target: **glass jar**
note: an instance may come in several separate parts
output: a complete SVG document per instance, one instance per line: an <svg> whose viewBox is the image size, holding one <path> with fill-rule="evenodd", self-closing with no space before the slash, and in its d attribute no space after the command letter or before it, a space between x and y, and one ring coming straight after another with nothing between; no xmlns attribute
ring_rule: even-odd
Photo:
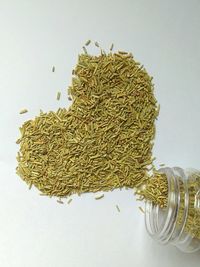
<svg viewBox="0 0 200 267"><path fill-rule="evenodd" d="M194 252L200 249L200 172L193 169L188 169L184 170L178 167L170 168L166 167L158 170L160 173L164 173L166 175L168 182L168 203L166 208L161 208L149 201L146 201L145 208L145 222L146 228L150 236L162 244L171 244L175 246L183 252Z"/></svg>

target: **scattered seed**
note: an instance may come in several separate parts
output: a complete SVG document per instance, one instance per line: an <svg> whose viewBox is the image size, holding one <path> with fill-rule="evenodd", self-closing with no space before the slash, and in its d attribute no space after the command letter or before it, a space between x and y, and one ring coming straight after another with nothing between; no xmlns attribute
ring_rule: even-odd
<svg viewBox="0 0 200 267"><path fill-rule="evenodd" d="M65 203L59 199L60 200L57 200L58 203L63 204Z"/></svg>
<svg viewBox="0 0 200 267"><path fill-rule="evenodd" d="M103 198L104 196L104 194L102 194L100 195L95 197L96 200L99 200Z"/></svg>
<svg viewBox="0 0 200 267"><path fill-rule="evenodd" d="M88 40L85 44L85 46L88 46L91 42L91 40Z"/></svg>
<svg viewBox="0 0 200 267"><path fill-rule="evenodd" d="M29 187L29 191L32 187L32 183L30 183Z"/></svg>
<svg viewBox="0 0 200 267"><path fill-rule="evenodd" d="M120 211L120 209L118 205L116 205L116 208L119 213Z"/></svg>
<svg viewBox="0 0 200 267"><path fill-rule="evenodd" d="M61 92L57 92L57 97L55 98L59 101L61 96Z"/></svg>
<svg viewBox="0 0 200 267"><path fill-rule="evenodd" d="M28 112L28 110L27 109L23 109L18 113L23 114Z"/></svg>
<svg viewBox="0 0 200 267"><path fill-rule="evenodd" d="M68 204L70 204L72 201L72 199L69 199L67 203Z"/></svg>
<svg viewBox="0 0 200 267"><path fill-rule="evenodd" d="M118 51L119 54L126 55L128 54L128 52L122 51Z"/></svg>
<svg viewBox="0 0 200 267"><path fill-rule="evenodd" d="M110 49L110 51L112 51L114 47L114 44L111 44Z"/></svg>
<svg viewBox="0 0 200 267"><path fill-rule="evenodd" d="M88 54L87 49L86 50L85 46L82 47L85 54Z"/></svg>

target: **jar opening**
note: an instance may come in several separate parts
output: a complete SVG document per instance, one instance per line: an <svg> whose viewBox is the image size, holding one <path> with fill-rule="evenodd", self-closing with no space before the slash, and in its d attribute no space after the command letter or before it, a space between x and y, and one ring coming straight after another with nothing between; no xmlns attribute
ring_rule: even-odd
<svg viewBox="0 0 200 267"><path fill-rule="evenodd" d="M173 169L169 168L163 168L159 169L159 173L165 173L168 181L168 203L166 208L161 208L160 206L156 205L152 202L146 201L145 208L146 209L145 216L145 222L148 233L154 238L160 242L164 244L168 243L170 239L171 241L177 238L177 236L181 235L182 229L182 224L178 230L177 225L177 216L180 204L180 185L177 178L177 174L182 176L186 182L186 178L184 173L179 173L183 170L175 166ZM184 218L185 216L188 214L184 214ZM176 232L175 230L176 227Z"/></svg>
<svg viewBox="0 0 200 267"><path fill-rule="evenodd" d="M193 172L176 167L172 168L162 168L158 170L161 173L165 174L168 182L168 197L166 209L157 205L152 202L147 200L145 204L145 222L146 228L150 236L154 239L163 244L167 244L170 243L174 245L182 251L187 252L192 252L196 251L200 249L200 239L198 238L199 230L198 221L200 202L200 180L196 181L196 177L200 178L199 174L197 175ZM193 218L195 218L195 224L193 224Z"/></svg>

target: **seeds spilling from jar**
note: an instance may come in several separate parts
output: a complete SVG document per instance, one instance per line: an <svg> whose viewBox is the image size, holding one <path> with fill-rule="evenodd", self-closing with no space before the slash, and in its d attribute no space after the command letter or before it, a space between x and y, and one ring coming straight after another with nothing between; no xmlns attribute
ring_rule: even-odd
<svg viewBox="0 0 200 267"><path fill-rule="evenodd" d="M188 180L184 183L182 178L177 176L177 183L179 183L178 187L178 191L174 190L173 194L176 194L179 200L179 205L176 216L176 221L177 225L182 225L185 220L184 231L189 234L193 237L200 239L200 172L196 171L192 171L188 176ZM168 189L168 181L167 177L165 173L160 173L155 171L154 173L144 185L139 189L135 193L139 195L139 200L144 200L152 202L155 205L157 205L164 209L168 209L168 197L170 193ZM169 207L171 204L169 202Z"/></svg>

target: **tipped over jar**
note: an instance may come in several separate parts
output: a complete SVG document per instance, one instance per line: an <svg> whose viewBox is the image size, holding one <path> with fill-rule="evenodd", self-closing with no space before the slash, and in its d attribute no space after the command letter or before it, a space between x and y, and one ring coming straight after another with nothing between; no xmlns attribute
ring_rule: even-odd
<svg viewBox="0 0 200 267"><path fill-rule="evenodd" d="M175 246L180 250L187 253L196 251L200 249L200 171L193 169L188 169L184 170L178 167L171 168L165 167L167 168L160 168L158 172L165 174L168 184L168 198L166 207L162 208L159 206L148 200L145 205L145 222L146 228L150 236L162 244L171 244Z"/></svg>

